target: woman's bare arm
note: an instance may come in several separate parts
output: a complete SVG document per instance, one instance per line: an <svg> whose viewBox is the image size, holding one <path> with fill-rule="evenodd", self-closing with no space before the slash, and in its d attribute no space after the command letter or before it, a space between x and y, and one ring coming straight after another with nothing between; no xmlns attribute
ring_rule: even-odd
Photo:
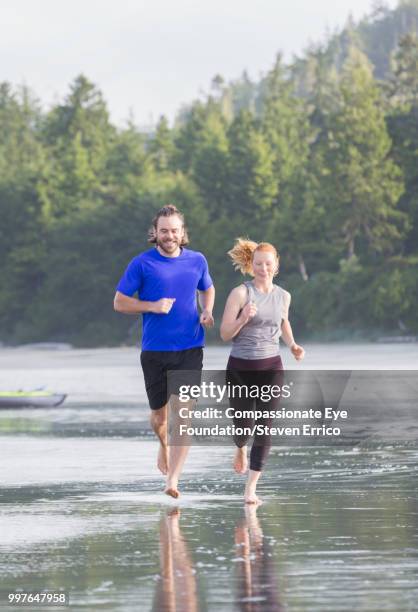
<svg viewBox="0 0 418 612"><path fill-rule="evenodd" d="M305 352L303 348L295 342L291 325L288 319L282 319L281 329L282 335L283 340L289 348L296 360L300 360L304 358Z"/></svg>
<svg viewBox="0 0 418 612"><path fill-rule="evenodd" d="M246 303L248 299L247 289L246 289L245 285L240 285L232 290L227 300L220 328L220 334L223 341L227 342L237 335L242 328L255 314L257 310L255 305L251 302Z"/></svg>

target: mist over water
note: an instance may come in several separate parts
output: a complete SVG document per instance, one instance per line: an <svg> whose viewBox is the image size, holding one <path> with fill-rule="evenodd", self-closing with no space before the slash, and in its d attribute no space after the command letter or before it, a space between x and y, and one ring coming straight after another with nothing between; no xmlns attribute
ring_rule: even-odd
<svg viewBox="0 0 418 612"><path fill-rule="evenodd" d="M161 493L164 483L155 465L157 444L148 424L148 414L137 349L45 351L30 349L0 350L0 389L44 387L69 394L65 403L57 409L0 410L0 589L3 600L6 589L64 589L70 592L71 609L78 610L244 610L337 611L341 610L390 611L413 610L418 598L418 442L412 439L381 442L370 437L350 447L273 447L258 488L264 502L259 508L245 508L242 499L244 478L232 472L233 446L191 447L181 485L182 497L175 502ZM417 345L315 345L308 347L304 366L313 369L418 369ZM207 368L222 369L226 362L226 349L208 348L205 359ZM286 368L295 367L286 351L284 358Z"/></svg>

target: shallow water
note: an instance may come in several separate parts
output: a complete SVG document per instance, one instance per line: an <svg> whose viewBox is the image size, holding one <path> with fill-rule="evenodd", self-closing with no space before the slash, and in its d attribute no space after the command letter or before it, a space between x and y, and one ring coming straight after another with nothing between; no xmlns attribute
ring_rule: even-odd
<svg viewBox="0 0 418 612"><path fill-rule="evenodd" d="M418 443L414 440L381 443L368 439L353 447L274 447L258 490L264 502L258 509L244 507L242 500L243 479L231 471L232 447L192 447L186 464L179 502L162 495L163 482L155 466L157 444L149 431L148 416L135 352L128 348L112 351L0 351L1 388L43 386L70 393L67 402L59 410L0 410L0 525L0 591L21 587L25 589L58 588L69 590L73 610L231 611L236 610L342 611L350 610L399 612L418 609ZM356 367L381 367L418 368L418 347L378 347L362 345ZM311 347L313 367L353 368L356 349L351 346ZM218 348L205 353L208 367L222 368L225 352Z"/></svg>

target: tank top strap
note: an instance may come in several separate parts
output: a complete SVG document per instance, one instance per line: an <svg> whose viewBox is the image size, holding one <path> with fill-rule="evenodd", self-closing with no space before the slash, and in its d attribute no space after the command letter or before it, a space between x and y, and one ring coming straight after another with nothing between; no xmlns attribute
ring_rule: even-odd
<svg viewBox="0 0 418 612"><path fill-rule="evenodd" d="M251 282L252 281L245 281L244 284L245 285L247 289L248 301L251 302L255 302L255 295L254 288Z"/></svg>

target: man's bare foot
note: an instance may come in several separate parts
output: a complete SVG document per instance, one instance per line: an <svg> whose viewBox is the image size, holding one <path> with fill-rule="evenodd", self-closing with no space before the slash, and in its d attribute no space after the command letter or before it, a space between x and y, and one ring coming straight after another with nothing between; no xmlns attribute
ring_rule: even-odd
<svg viewBox="0 0 418 612"><path fill-rule="evenodd" d="M257 496L255 492L247 493L246 491L244 495L244 500L246 504L251 504L260 505L263 501Z"/></svg>
<svg viewBox="0 0 418 612"><path fill-rule="evenodd" d="M234 470L239 474L246 474L248 467L247 451L247 447L243 446L242 448L237 448L233 464Z"/></svg>
<svg viewBox="0 0 418 612"><path fill-rule="evenodd" d="M164 445L160 444L158 455L157 464L158 468L164 476L168 473L168 450L167 446L162 446Z"/></svg>

